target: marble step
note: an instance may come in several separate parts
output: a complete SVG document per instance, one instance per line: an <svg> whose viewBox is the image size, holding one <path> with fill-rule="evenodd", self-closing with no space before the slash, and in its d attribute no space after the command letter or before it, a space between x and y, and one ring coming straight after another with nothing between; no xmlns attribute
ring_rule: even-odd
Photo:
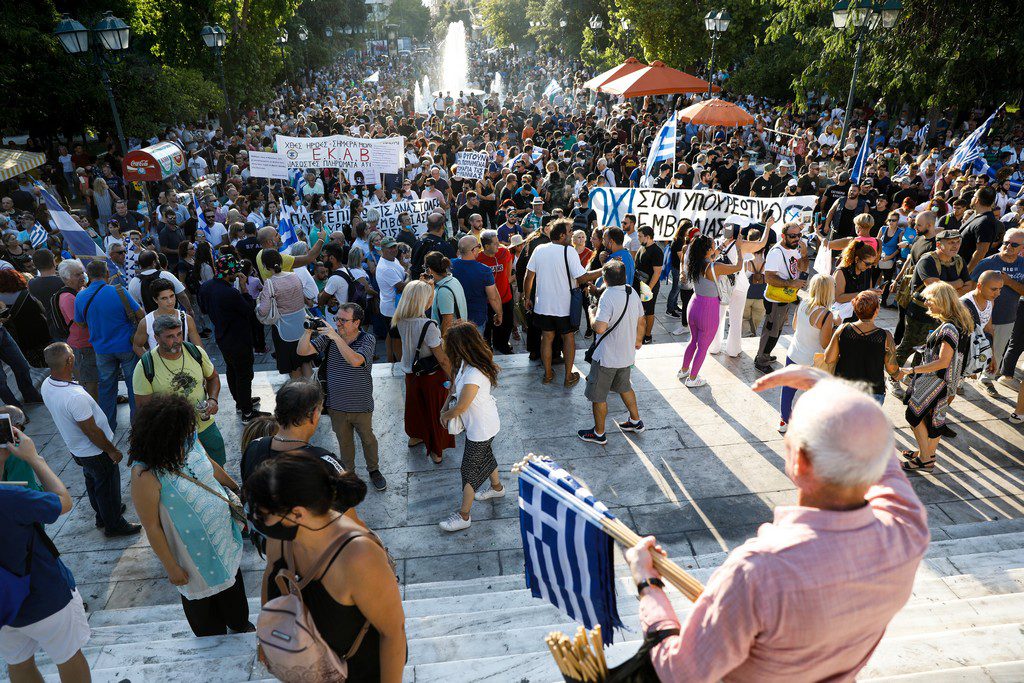
<svg viewBox="0 0 1024 683"><path fill-rule="evenodd" d="M861 679L863 683L1019 683L1024 680L1024 660L977 666L961 667L936 671L923 672L896 676L885 676L867 679Z"/></svg>
<svg viewBox="0 0 1024 683"><path fill-rule="evenodd" d="M921 674L916 680L931 681L932 672L946 672L959 666L992 669L1002 663L1017 664L1024 656L1024 624L1016 623L997 626L967 629L948 633L939 641L928 635L884 638L861 674L863 678L912 674ZM414 665L416 682L474 683L484 681L499 683L514 681L521 683L548 683L560 679L556 666L545 648L544 654L516 654L474 659L470 661L449 661ZM640 647L640 639L618 643L606 649L606 657L612 666L631 656ZM1004 680L1022 680L1017 677Z"/></svg>

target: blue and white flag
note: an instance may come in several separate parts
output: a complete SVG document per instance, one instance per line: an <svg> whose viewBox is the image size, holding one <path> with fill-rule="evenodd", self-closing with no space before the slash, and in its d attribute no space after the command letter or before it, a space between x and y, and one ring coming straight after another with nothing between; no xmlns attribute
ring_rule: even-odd
<svg viewBox="0 0 1024 683"><path fill-rule="evenodd" d="M47 190L43 184L37 182L36 185L40 190L49 211L51 219L56 225L66 244L66 248L77 258L106 258L105 254L93 239Z"/></svg>
<svg viewBox="0 0 1024 683"><path fill-rule="evenodd" d="M652 144L645 169L645 176L650 177L655 176L661 163L670 160L674 162L675 156L677 130L676 115L673 111L661 128Z"/></svg>
<svg viewBox="0 0 1024 683"><path fill-rule="evenodd" d="M871 123L869 120L866 133L863 140L850 172L850 183L859 185L866 168L868 157L870 153L871 127Z"/></svg>
<svg viewBox="0 0 1024 683"><path fill-rule="evenodd" d="M294 169L289 169L290 181L290 185L299 192L305 184L304 175L302 170L293 168Z"/></svg>
<svg viewBox="0 0 1024 683"><path fill-rule="evenodd" d="M29 240L33 248L39 248L45 246L48 238L48 234L45 228L44 228L37 221L29 233Z"/></svg>
<svg viewBox="0 0 1024 683"><path fill-rule="evenodd" d="M378 83L380 78L380 74L379 70L364 79L363 83Z"/></svg>
<svg viewBox="0 0 1024 683"><path fill-rule="evenodd" d="M615 519L608 509L567 472L547 458L532 458L525 463L519 472L519 500L521 532L524 551L526 584L533 596L547 601L591 630L600 623L605 644L612 644L613 629L623 626L617 610L614 579L613 541L600 524L600 518Z"/></svg>
<svg viewBox="0 0 1024 683"><path fill-rule="evenodd" d="M919 145L923 145L927 139L927 137L930 127L930 123L926 123L913 137L914 142Z"/></svg>
<svg viewBox="0 0 1024 683"><path fill-rule="evenodd" d="M551 98L557 93L562 91L563 89L556 79L552 78L545 88L542 94L546 98Z"/></svg>
<svg viewBox="0 0 1024 683"><path fill-rule="evenodd" d="M207 235L208 241L212 242L212 234L209 226L205 218L204 212L199 203L197 196L193 193L194 208L196 212L197 222L197 227Z"/></svg>
<svg viewBox="0 0 1024 683"><path fill-rule="evenodd" d="M949 169L954 170L962 170L976 167L976 162L980 160L984 165L980 172L985 172L988 166L982 155L982 142L996 116L1001 112L1004 105L1000 105L989 118L964 139L956 149L949 161Z"/></svg>
<svg viewBox="0 0 1024 683"><path fill-rule="evenodd" d="M292 246L299 241L293 226L287 218L281 218L278 223L278 231L281 237L282 241L279 251L283 254L289 253Z"/></svg>

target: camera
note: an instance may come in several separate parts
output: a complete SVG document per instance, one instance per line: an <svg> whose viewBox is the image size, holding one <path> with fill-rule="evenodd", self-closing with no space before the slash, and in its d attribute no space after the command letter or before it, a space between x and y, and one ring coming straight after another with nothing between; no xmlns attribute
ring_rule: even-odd
<svg viewBox="0 0 1024 683"><path fill-rule="evenodd" d="M326 323L322 320L318 318L313 317L309 317L304 321L303 325L305 329L312 330L318 330L326 327Z"/></svg>

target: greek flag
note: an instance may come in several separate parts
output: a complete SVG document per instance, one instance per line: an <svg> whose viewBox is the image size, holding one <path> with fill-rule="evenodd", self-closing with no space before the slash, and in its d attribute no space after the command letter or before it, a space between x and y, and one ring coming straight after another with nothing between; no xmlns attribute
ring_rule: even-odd
<svg viewBox="0 0 1024 683"><path fill-rule="evenodd" d="M859 184L864 173L870 152L871 130L871 122L868 122L867 130L850 172L850 180L852 184Z"/></svg>
<svg viewBox="0 0 1024 683"><path fill-rule="evenodd" d="M29 233L29 240L33 248L39 248L45 246L48 238L48 232L37 221Z"/></svg>
<svg viewBox="0 0 1024 683"><path fill-rule="evenodd" d="M282 240L280 252L284 254L289 253L291 246L298 242L298 238L293 227L287 218L280 218L278 225L278 230Z"/></svg>
<svg viewBox="0 0 1024 683"><path fill-rule="evenodd" d="M380 78L380 74L379 70L372 73L369 77L365 78L363 82L368 83L378 83Z"/></svg>
<svg viewBox="0 0 1024 683"><path fill-rule="evenodd" d="M913 139L916 144L921 145L925 143L930 127L930 123L926 123L914 136Z"/></svg>
<svg viewBox="0 0 1024 683"><path fill-rule="evenodd" d="M67 250L77 258L106 258L105 254L93 239L47 190L43 184L37 182L36 185L39 189L49 211L51 218L56 225L65 242Z"/></svg>
<svg viewBox="0 0 1024 683"><path fill-rule="evenodd" d="M194 209L195 209L197 220L197 227L207 235L208 241L212 242L212 235L209 224L207 224L203 210L199 204L197 196L193 194Z"/></svg>
<svg viewBox="0 0 1024 683"><path fill-rule="evenodd" d="M600 524L600 518L615 519L605 506L594 498L591 492L549 459L533 458L524 464L519 475L519 500L521 532L524 551L526 584L534 597L548 601L567 615L591 628L600 623L606 645L612 643L613 629L623 626L617 610L614 582L613 541Z"/></svg>
<svg viewBox="0 0 1024 683"><path fill-rule="evenodd" d="M958 170L977 167L976 162L980 160L985 166L979 172L986 172L987 166L982 155L982 142L995 118L1001 111L1004 105L1000 105L989 118L961 142L950 159L948 167L952 170Z"/></svg>
<svg viewBox="0 0 1024 683"><path fill-rule="evenodd" d="M557 93L563 90L562 86L558 82L558 81L553 78L551 80L545 88L543 92L543 96L550 99Z"/></svg>
<svg viewBox="0 0 1024 683"><path fill-rule="evenodd" d="M303 172L301 169L293 169L289 169L290 183L293 188L297 190L301 190L301 188L305 183Z"/></svg>
<svg viewBox="0 0 1024 683"><path fill-rule="evenodd" d="M672 112L661 128L655 140L652 144L645 169L645 176L650 177L656 175L658 168L662 162L672 160L674 163L677 131L675 112Z"/></svg>

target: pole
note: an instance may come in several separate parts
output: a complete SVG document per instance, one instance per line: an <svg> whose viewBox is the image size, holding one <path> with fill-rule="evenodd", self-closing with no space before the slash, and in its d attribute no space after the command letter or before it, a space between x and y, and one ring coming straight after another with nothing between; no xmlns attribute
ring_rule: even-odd
<svg viewBox="0 0 1024 683"><path fill-rule="evenodd" d="M234 131L234 127L231 113L231 109L228 92L226 86L221 50L221 48L216 48L216 54L220 79L223 93L225 98L225 113L228 125L229 131Z"/></svg>
<svg viewBox="0 0 1024 683"><path fill-rule="evenodd" d="M120 152L123 158L127 151L121 123L108 72L101 62L97 58L97 64L99 68L102 82L106 91L110 105L112 110L115 127L120 147Z"/></svg>
<svg viewBox="0 0 1024 683"><path fill-rule="evenodd" d="M856 81L858 76L863 44L863 38L862 29L858 28L857 35L857 48L855 56L855 62L849 90L841 136L839 141L840 149L845 145L845 141L848 133L854 98Z"/></svg>
<svg viewBox="0 0 1024 683"><path fill-rule="evenodd" d="M718 37L718 32L711 32L712 46L712 50L709 68L709 79L708 98L710 99L713 95L713 79L716 48Z"/></svg>

